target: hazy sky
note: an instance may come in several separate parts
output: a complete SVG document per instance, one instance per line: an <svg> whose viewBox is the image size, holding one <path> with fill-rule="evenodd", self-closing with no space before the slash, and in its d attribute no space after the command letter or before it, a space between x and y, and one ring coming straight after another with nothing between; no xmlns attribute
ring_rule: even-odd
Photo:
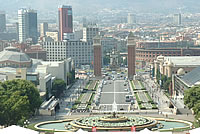
<svg viewBox="0 0 200 134"><path fill-rule="evenodd" d="M29 8L28 7L36 9L40 11L47 11L56 10L59 4L68 4L72 5L74 10L78 12L91 11L98 9L107 8L121 8L125 9L126 8L130 8L137 11L152 11L157 10L155 11L173 10L177 10L178 7L184 7L185 10L199 12L200 10L200 4L199 0L0 0L0 10L6 10L7 12L11 12L16 11L20 8L25 7Z"/></svg>

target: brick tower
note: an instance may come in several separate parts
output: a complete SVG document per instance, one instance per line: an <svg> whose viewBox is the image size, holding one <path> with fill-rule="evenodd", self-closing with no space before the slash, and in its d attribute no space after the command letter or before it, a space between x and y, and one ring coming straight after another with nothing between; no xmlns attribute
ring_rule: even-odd
<svg viewBox="0 0 200 134"><path fill-rule="evenodd" d="M128 49L128 77L129 79L133 79L134 76L136 71L135 70L136 55L136 47L135 38L132 32L131 32L128 37L128 45L127 43Z"/></svg>

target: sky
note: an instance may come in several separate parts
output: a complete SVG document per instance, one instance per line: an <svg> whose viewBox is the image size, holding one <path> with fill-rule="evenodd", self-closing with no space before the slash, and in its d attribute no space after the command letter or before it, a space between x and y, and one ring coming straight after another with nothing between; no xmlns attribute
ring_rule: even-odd
<svg viewBox="0 0 200 134"><path fill-rule="evenodd" d="M200 4L199 0L0 0L0 10L3 10L7 12L14 12L16 11L20 8L26 7L27 8L31 8L44 12L55 10L57 9L58 5L63 4L65 4L72 5L73 9L74 10L81 13L82 12L89 12L93 11L100 10L103 8L122 9L131 9L139 12L143 12L155 11L159 12L168 11L176 11L178 7L179 8L183 8L183 10L194 12L199 12L200 10Z"/></svg>

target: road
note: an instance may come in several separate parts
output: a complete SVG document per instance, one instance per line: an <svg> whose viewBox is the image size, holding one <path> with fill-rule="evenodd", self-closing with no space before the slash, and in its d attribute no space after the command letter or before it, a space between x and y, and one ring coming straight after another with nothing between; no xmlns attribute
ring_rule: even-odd
<svg viewBox="0 0 200 134"><path fill-rule="evenodd" d="M132 94L128 91L123 90L128 88L128 87L124 85L125 80L114 80L116 81L111 80L107 80L107 84L103 86L102 93L101 91L100 106L100 110L103 111L127 111L129 106L130 106L130 102L126 102L125 100L125 96L129 94Z"/></svg>
<svg viewBox="0 0 200 134"><path fill-rule="evenodd" d="M65 91L64 92L63 96L60 100L60 104L59 102L60 107L59 111L56 112L56 115L59 116L68 115L70 114L70 110L73 104L77 99L80 95L80 91L79 91L82 85L82 87L84 87L86 83L87 82L83 82L85 81L81 79L79 80L75 83L74 84L71 88Z"/></svg>

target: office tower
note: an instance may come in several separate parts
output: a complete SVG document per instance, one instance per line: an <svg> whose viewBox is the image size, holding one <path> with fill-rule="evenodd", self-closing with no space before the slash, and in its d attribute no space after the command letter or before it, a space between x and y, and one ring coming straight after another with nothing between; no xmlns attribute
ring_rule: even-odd
<svg viewBox="0 0 200 134"><path fill-rule="evenodd" d="M61 6L60 6L58 10L59 14L58 17L59 15L59 29L60 39L61 41L64 40L64 33L72 33L73 31L73 20L72 11L72 7L70 6L63 5Z"/></svg>
<svg viewBox="0 0 200 134"><path fill-rule="evenodd" d="M136 23L136 16L134 14L130 13L128 13L127 22L128 24L132 24Z"/></svg>
<svg viewBox="0 0 200 134"><path fill-rule="evenodd" d="M25 42L27 37L28 37L28 20L27 15L26 11L27 13L26 9L22 9L18 10L18 23L19 31L18 29L19 34L18 38L19 36L19 41L21 42Z"/></svg>
<svg viewBox="0 0 200 134"><path fill-rule="evenodd" d="M40 35L41 37L46 36L46 32L48 31L48 23L46 22L42 23L40 25Z"/></svg>
<svg viewBox="0 0 200 134"><path fill-rule="evenodd" d="M31 38L33 43L35 44L36 42L37 44L38 38L37 23L37 11L35 10L29 9L28 11L27 9L28 24L28 38Z"/></svg>
<svg viewBox="0 0 200 134"><path fill-rule="evenodd" d="M174 21L174 24L177 25L181 25L182 23L181 16L180 12L179 14L174 14L174 19L173 17Z"/></svg>
<svg viewBox="0 0 200 134"><path fill-rule="evenodd" d="M135 38L132 32L131 32L128 37L128 42L127 47L128 45L128 77L129 79L133 79L133 78L135 74L135 69L136 55L136 47Z"/></svg>
<svg viewBox="0 0 200 134"><path fill-rule="evenodd" d="M29 9L30 10L25 9L22 9L18 10L18 16L19 36L19 40L20 42L24 42L27 40L25 39L31 38L33 42L33 43L37 43L38 34L37 33L37 12L35 10Z"/></svg>
<svg viewBox="0 0 200 134"><path fill-rule="evenodd" d="M0 12L0 32L5 32L6 30L6 17L5 12Z"/></svg>
<svg viewBox="0 0 200 134"><path fill-rule="evenodd" d="M99 35L95 36L97 37L94 37L93 41L94 51L94 73L95 77L101 77L101 70L102 64L102 60L101 55L102 57L101 44L101 40Z"/></svg>
<svg viewBox="0 0 200 134"><path fill-rule="evenodd" d="M98 36L99 30L99 28L95 25L93 26L92 24L91 26L83 27L83 41L88 42L89 41L93 41L93 39L97 34Z"/></svg>

